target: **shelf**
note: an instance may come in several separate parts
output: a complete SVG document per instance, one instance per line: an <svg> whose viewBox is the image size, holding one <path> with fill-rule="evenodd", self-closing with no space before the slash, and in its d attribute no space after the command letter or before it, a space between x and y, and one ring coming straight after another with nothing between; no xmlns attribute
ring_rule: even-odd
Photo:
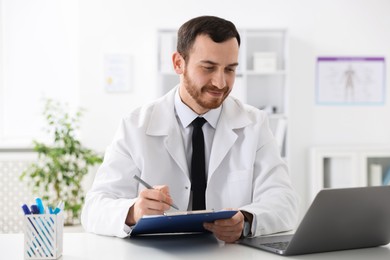
<svg viewBox="0 0 390 260"><path fill-rule="evenodd" d="M346 147L335 146L333 147L314 147L310 149L311 196L312 200L321 189L328 188L358 187L384 185L383 180L390 172L390 147L376 146L357 146Z"/></svg>

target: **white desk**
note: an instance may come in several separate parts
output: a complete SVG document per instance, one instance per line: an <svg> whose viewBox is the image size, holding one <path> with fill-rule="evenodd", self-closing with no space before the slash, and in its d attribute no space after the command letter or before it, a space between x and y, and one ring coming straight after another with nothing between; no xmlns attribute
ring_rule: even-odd
<svg viewBox="0 0 390 260"><path fill-rule="evenodd" d="M133 239L128 238L124 239L100 236L86 233L64 233L64 245L63 256L58 259L69 260L108 260L113 259L117 260L140 259L236 259L261 259L265 260L272 259L347 259L355 260L380 259L386 260L390 259L390 246L382 247L315 254L287 257L280 256L241 245L237 244L226 244L216 241L212 235L204 236L200 235L185 237L180 236L165 238L146 237ZM0 234L0 259L13 260L23 259L24 239L22 234Z"/></svg>

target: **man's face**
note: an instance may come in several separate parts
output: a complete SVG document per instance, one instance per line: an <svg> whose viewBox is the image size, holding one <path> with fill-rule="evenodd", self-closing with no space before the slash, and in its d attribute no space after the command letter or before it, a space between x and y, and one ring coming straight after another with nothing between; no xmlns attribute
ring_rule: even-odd
<svg viewBox="0 0 390 260"><path fill-rule="evenodd" d="M221 43L216 43L205 35L199 35L196 39L192 48L189 53L187 62L184 67L181 80L180 95L184 103L193 109L197 114L203 114L212 109L219 107L231 91L235 80L235 71L238 64L238 55L239 47L236 39L233 38Z"/></svg>

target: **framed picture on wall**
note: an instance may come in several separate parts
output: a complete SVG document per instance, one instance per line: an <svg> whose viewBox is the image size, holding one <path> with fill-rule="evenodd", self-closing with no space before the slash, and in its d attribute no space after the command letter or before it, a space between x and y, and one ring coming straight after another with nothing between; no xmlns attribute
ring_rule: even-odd
<svg viewBox="0 0 390 260"><path fill-rule="evenodd" d="M316 87L316 103L319 105L385 105L385 57L317 57L317 64Z"/></svg>
<svg viewBox="0 0 390 260"><path fill-rule="evenodd" d="M131 55L127 54L104 54L104 87L107 93L130 92L132 91L132 82L133 74L132 76L133 68L133 59Z"/></svg>

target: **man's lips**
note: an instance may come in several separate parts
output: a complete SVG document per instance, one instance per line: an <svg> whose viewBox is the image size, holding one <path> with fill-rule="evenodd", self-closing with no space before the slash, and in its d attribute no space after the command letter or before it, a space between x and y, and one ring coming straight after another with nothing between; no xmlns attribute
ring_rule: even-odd
<svg viewBox="0 0 390 260"><path fill-rule="evenodd" d="M220 97L218 96L223 96L226 92L226 90L224 89L220 89L222 90L218 89L217 90L215 89L205 89L205 93L206 92L213 96Z"/></svg>
<svg viewBox="0 0 390 260"><path fill-rule="evenodd" d="M208 93L214 96L222 96L224 93L225 92L217 91L207 91Z"/></svg>

